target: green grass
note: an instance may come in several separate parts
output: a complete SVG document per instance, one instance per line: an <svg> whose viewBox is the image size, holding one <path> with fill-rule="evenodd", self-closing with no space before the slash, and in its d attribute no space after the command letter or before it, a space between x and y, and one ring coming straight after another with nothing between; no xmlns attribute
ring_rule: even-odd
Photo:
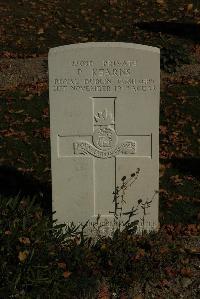
<svg viewBox="0 0 200 299"><path fill-rule="evenodd" d="M26 170L30 170L34 177L44 181L50 180L50 150L49 127L48 104L48 94L44 93L41 97L32 95L32 98L27 100L27 96L19 92L12 94L8 94L1 98L1 106L0 117L2 121L0 125L2 145L0 149L1 155L1 163L5 165L10 165L10 163L17 168L21 168Z"/></svg>
<svg viewBox="0 0 200 299"><path fill-rule="evenodd" d="M33 91L24 92L20 87L14 91L2 94L0 98L0 162L1 166L13 166L13 174L6 177L4 173L0 173L1 182L9 183L8 191L22 179L21 188L24 182L20 174L30 177L24 181L33 189L30 193L36 196L35 201L21 196L17 198L6 196L0 198L0 298L86 298L95 298L98 288L102 281L107 281L111 292L115 292L118 297L123 290L129 291L135 288L135 284L140 283L143 289L147 282L160 283L161 279L171 279L164 269L171 266L177 278L181 279L182 260L188 259L186 252L176 244L173 238L162 232L136 237L132 234L116 232L113 238L102 238L92 245L91 240L81 234L81 229L67 227L65 236L62 227L53 226L52 219L47 214L51 209L51 202L47 201L48 209L42 211L41 206L46 198L45 189L37 195L39 187L31 182L36 179L42 183L51 183L50 164L49 115L48 92L38 95ZM163 6L154 1L117 1L117 5L110 5L108 0L100 1L52 1L31 1L24 0L8 1L2 0L3 11L0 23L2 30L2 55L6 57L28 57L34 55L47 54L49 48L72 43L95 41L119 41L145 44L167 49L162 56L166 62L165 70L174 70L177 66L187 62L195 63L193 55L196 42L168 34L139 29L136 23L160 20L165 21L171 20L186 23L197 23L198 17L192 9L189 13L185 1L165 0ZM166 169L160 180L160 224L199 223L200 198L199 177L193 166L199 162L199 119L200 109L199 100L200 90L198 84L184 80L181 85L171 81L161 95L160 130L160 161ZM197 1L189 1L194 4L194 9L199 7ZM73 237L80 234L80 239ZM186 159L192 159L186 164ZM183 51L178 53L176 49Z"/></svg>
<svg viewBox="0 0 200 299"><path fill-rule="evenodd" d="M166 131L160 131L160 151L167 152L169 157L191 158L194 157L198 158L200 155L199 139L198 134L200 127L199 123L200 105L199 101L200 93L200 89L198 85L190 85L189 83L184 85L176 84L170 86L166 91L161 94L160 121L160 125L165 127Z"/></svg>
<svg viewBox="0 0 200 299"><path fill-rule="evenodd" d="M81 261L81 255L85 254L82 246L75 247L76 243L69 239L73 236L73 230L67 227L63 234L63 225L53 227L51 219L43 215L40 207L35 204L33 200L27 199L21 199L18 197L9 199L1 197L0 204L0 210L1 218L0 222L1 256L0 269L1 273L0 294L0 298L10 298L11 295L22 298L42 298L43 295L46 298L72 298L77 292L81 293L83 286L89 289L96 286L96 277L88 272L88 267L86 267L79 273L79 281L74 274L75 269L79 272L79 267L84 266L84 261ZM64 272L73 272L69 280L64 277ZM62 261L66 266L66 268L61 266ZM73 256L79 253L75 260Z"/></svg>
<svg viewBox="0 0 200 299"><path fill-rule="evenodd" d="M88 236L85 236L83 228L74 226L57 225L51 221L51 217L45 216L39 205L29 198L9 198L0 197L0 204L0 286L0 298L7 298L50 298L97 298L98 290L102 282L106 280L111 291L119 295L123 291L130 292L136 282L143 286L148 282L160 283L164 278L169 279L165 269L170 267L178 276L183 266L180 262L186 260L187 254L184 249L180 250L180 245L169 239L167 234L163 232L146 234L139 236L130 235L125 229L122 233L116 230L112 238L108 237L99 238L94 244Z"/></svg>
<svg viewBox="0 0 200 299"><path fill-rule="evenodd" d="M198 216L200 208L200 204L199 200L200 196L200 188L199 178L194 176L183 173L178 169L171 166L170 168L166 170L164 176L160 180L160 188L162 191L160 194L160 218L161 224L180 223L185 223L183 224L192 223L198 223L199 221ZM184 164L184 158L179 162Z"/></svg>
<svg viewBox="0 0 200 299"><path fill-rule="evenodd" d="M149 45L159 45L163 46L163 34L158 33L152 33L151 31L141 30L137 27L137 23L155 21L159 20L166 21L172 20L177 22L188 23L198 23L198 14L194 14L193 11L198 5L195 0L193 10L187 12L185 0L175 1L171 0L165 1L164 5L160 5L155 1L116 1L116 5L111 5L109 0L96 1L90 0L56 1L50 0L47 7L45 0L37 1L25 1L19 0L11 1L3 0L2 3L3 8L0 23L2 27L3 37L3 43L2 50L17 54L22 57L37 54L37 55L47 53L49 48L55 47L60 45L90 41L119 41L141 43ZM172 44L176 44L176 38L171 38L170 34L165 36L167 41L168 37ZM188 43L184 38L181 43L186 45L189 49L193 42Z"/></svg>

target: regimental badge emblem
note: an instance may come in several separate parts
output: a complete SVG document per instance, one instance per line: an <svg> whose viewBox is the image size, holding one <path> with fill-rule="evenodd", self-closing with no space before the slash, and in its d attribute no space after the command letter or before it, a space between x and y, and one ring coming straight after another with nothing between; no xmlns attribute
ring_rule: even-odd
<svg viewBox="0 0 200 299"><path fill-rule="evenodd" d="M107 150L111 149L115 147L117 142L117 137L116 133L112 128L108 127L100 126L102 127L98 128L94 131L93 138L93 142L96 147L101 150Z"/></svg>
<svg viewBox="0 0 200 299"><path fill-rule="evenodd" d="M106 108L102 111L98 112L94 117L94 129L92 139L93 144L86 141L80 141L74 143L74 153L77 154L88 155L92 155L98 158L102 158L104 159L114 157L121 154L135 154L136 150L136 142L132 140L127 140L120 144L118 142L118 137L115 130L115 121L111 112L109 112Z"/></svg>

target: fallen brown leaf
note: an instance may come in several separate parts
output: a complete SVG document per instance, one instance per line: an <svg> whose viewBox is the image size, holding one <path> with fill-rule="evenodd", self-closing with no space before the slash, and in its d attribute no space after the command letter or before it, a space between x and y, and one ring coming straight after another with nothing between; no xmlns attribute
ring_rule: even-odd
<svg viewBox="0 0 200 299"><path fill-rule="evenodd" d="M100 287L97 299L109 299L111 298L108 286L106 285L108 284L103 283Z"/></svg>
<svg viewBox="0 0 200 299"><path fill-rule="evenodd" d="M187 5L187 10L188 12L192 10L193 8L193 4L191 3Z"/></svg>
<svg viewBox="0 0 200 299"><path fill-rule="evenodd" d="M29 238L25 237L20 237L19 239L20 243L22 243L26 245L30 245L30 243L31 243Z"/></svg>
<svg viewBox="0 0 200 299"><path fill-rule="evenodd" d="M64 278L68 278L71 274L71 272L65 271L63 274Z"/></svg>
<svg viewBox="0 0 200 299"><path fill-rule="evenodd" d="M39 28L38 32L36 33L39 35L44 33L44 29L43 28Z"/></svg>
<svg viewBox="0 0 200 299"><path fill-rule="evenodd" d="M156 0L157 4L162 5L166 4L165 3L165 1L163 0Z"/></svg>
<svg viewBox="0 0 200 299"><path fill-rule="evenodd" d="M7 230L6 232L5 230L5 235L11 235L12 234L11 231Z"/></svg>
<svg viewBox="0 0 200 299"><path fill-rule="evenodd" d="M18 255L18 260L19 258L20 262L24 263L26 260L29 254L30 253L26 250L24 251L20 251Z"/></svg>
<svg viewBox="0 0 200 299"><path fill-rule="evenodd" d="M139 294L135 296L134 295L133 299L144 299L144 298L141 294Z"/></svg>
<svg viewBox="0 0 200 299"><path fill-rule="evenodd" d="M180 272L181 272L181 274L185 277L191 277L192 275L192 270L188 267L189 268L184 267L186 268L182 268Z"/></svg>
<svg viewBox="0 0 200 299"><path fill-rule="evenodd" d="M66 268L66 263L62 262L58 262L57 264L59 268L63 269L64 271Z"/></svg>

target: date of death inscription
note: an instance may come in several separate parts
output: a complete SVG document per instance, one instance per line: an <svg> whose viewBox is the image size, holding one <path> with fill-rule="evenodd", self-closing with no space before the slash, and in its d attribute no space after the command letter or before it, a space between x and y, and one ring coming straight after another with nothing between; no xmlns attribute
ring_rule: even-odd
<svg viewBox="0 0 200 299"><path fill-rule="evenodd" d="M100 64L96 64L95 61L82 60L80 61L75 61L69 62L69 65L67 67L71 76L66 75L66 77L62 75L59 77L54 77L51 83L54 92L66 92L71 91L88 93L86 92L114 92L127 91L135 93L142 92L152 92L156 91L157 82L153 78L149 78L148 74L145 79L137 70L138 64L137 60L103 60Z"/></svg>
<svg viewBox="0 0 200 299"><path fill-rule="evenodd" d="M156 85L153 79L140 79L140 80L132 78L130 79L121 79L113 80L109 78L97 79L85 78L81 80L78 78L63 78L61 79L55 78L53 84L53 92L63 92L71 90L78 92L113 92L124 91L126 90L134 93L143 92L152 92L156 91Z"/></svg>

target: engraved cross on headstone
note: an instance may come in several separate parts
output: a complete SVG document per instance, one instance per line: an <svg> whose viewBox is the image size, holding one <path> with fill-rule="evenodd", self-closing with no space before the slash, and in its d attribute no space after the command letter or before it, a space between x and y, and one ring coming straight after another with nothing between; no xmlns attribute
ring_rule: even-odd
<svg viewBox="0 0 200 299"><path fill-rule="evenodd" d="M127 158L134 155L138 157L143 155L138 152L137 146L138 146L137 142L141 143L145 138L152 139L152 135L123 135L117 134L115 126L116 118L115 120L116 97L92 97L93 113L93 135L63 136L58 136L60 141L59 144L59 150L62 157L70 157L81 158L85 157L91 159L93 164L93 183L94 213L93 218L99 215L108 217L109 216L113 217L114 216L108 212L113 209L112 204L112 193L116 187L116 180L117 158ZM70 154L64 153L60 147L70 146L72 150ZM101 200L103 197L104 201Z"/></svg>

